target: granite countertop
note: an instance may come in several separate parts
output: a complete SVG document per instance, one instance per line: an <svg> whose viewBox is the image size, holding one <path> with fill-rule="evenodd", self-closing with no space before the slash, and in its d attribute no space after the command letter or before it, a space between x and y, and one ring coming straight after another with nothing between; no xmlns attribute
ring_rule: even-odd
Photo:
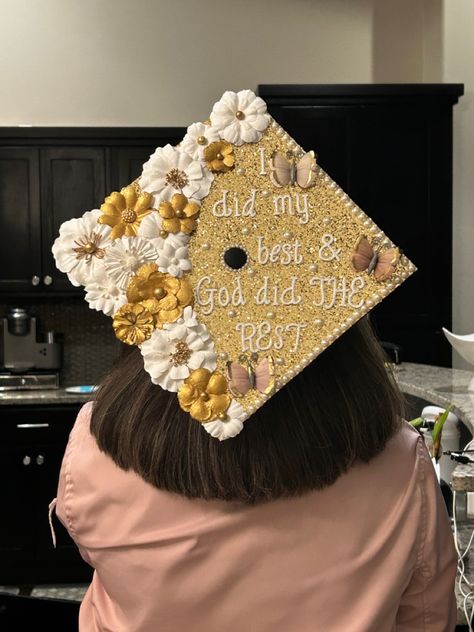
<svg viewBox="0 0 474 632"><path fill-rule="evenodd" d="M65 388L59 388L55 389L22 390L0 391L0 405L33 405L56 404L77 404L84 403L93 399L93 393L73 393L67 392Z"/></svg>
<svg viewBox="0 0 474 632"><path fill-rule="evenodd" d="M419 397L441 407L447 407L449 403L453 405L453 411L474 436L474 391L469 391L468 386L474 376L474 372L464 370L409 363L404 363L395 367L395 376L401 389L405 393ZM453 473L451 486L454 491L474 491L474 463L464 465L458 464Z"/></svg>

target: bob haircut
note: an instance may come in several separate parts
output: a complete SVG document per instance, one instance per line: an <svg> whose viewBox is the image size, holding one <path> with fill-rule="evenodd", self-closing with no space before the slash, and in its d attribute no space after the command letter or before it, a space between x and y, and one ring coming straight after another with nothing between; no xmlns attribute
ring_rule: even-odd
<svg viewBox="0 0 474 632"><path fill-rule="evenodd" d="M179 406L177 395L154 385L145 370L139 348L128 347L99 386L92 414L91 431L102 451L109 455L120 468L134 471L154 487L194 498L230 500L249 504L299 494L329 486L356 461L368 462L383 450L387 442L399 429L404 410L403 399L394 380L385 366L385 356L373 333L368 320L364 318L347 331L316 359L272 397L247 420L241 433L235 437L221 442L211 436Z"/></svg>

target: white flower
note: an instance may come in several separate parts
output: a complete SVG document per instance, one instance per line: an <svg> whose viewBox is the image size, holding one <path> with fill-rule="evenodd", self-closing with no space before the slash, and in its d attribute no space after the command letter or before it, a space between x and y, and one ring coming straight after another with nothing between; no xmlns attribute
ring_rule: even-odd
<svg viewBox="0 0 474 632"><path fill-rule="evenodd" d="M248 416L241 404L235 400L232 400L230 405L226 412L227 418L224 420L218 419L208 422L202 424L205 430L215 438L217 438L221 441L234 437L242 431L244 421Z"/></svg>
<svg viewBox="0 0 474 632"><path fill-rule="evenodd" d="M203 160L204 149L211 143L220 139L219 131L215 128L209 125L202 123L194 123L187 128L187 132L180 144L180 148L192 156L196 160Z"/></svg>
<svg viewBox="0 0 474 632"><path fill-rule="evenodd" d="M85 285L94 278L104 266L103 260L107 249L111 243L109 235L111 231L110 227L96 223L101 214L101 210L95 209L85 213L82 217L69 220L62 224L59 231L59 236L55 241L52 247L52 252L59 271L67 273L69 279L74 286Z"/></svg>
<svg viewBox="0 0 474 632"><path fill-rule="evenodd" d="M175 277L182 277L185 272L189 272L192 266L188 256L188 247L186 246L175 247L169 242L165 242L164 247L160 250L157 262L160 271Z"/></svg>
<svg viewBox="0 0 474 632"><path fill-rule="evenodd" d="M158 212L153 212L145 217L140 224L138 231L139 236L151 242L155 249L159 252L164 248L165 244L170 244L176 249L180 247L185 246L189 243L190 236L183 232L173 233L168 233L166 237L162 237L160 233L162 229L162 219Z"/></svg>
<svg viewBox="0 0 474 632"><path fill-rule="evenodd" d="M89 304L89 308L101 311L108 316L112 316L120 307L127 303L126 293L115 284L104 269L89 283L85 287L85 299Z"/></svg>
<svg viewBox="0 0 474 632"><path fill-rule="evenodd" d="M138 237L124 237L116 239L108 249L104 261L105 267L111 280L117 287L123 290L127 288L128 282L130 278L138 269L143 264L156 261L158 254L154 246L150 242Z"/></svg>
<svg viewBox="0 0 474 632"><path fill-rule="evenodd" d="M183 311L181 317L172 323L165 323L163 326L164 329L168 329L172 328L175 336L182 339L186 334L187 331L191 330L195 331L204 342L211 340L211 336L206 326L198 322L195 312L191 306L187 306Z"/></svg>
<svg viewBox="0 0 474 632"><path fill-rule="evenodd" d="M249 90L243 90L237 93L226 91L220 100L214 106L210 118L213 127L217 128L222 138L229 142L239 146L247 142L257 142L262 137L262 133L270 123L270 117L267 111L266 103Z"/></svg>
<svg viewBox="0 0 474 632"><path fill-rule="evenodd" d="M204 325L199 325L190 307L185 310L191 310L191 317L188 311L187 316L179 319L174 323L168 323L161 329L156 329L150 338L141 345L141 350L144 360L144 367L151 377L152 382L171 392L177 392L180 386L193 370L203 367L213 372L216 367L216 356L212 339ZM191 327L187 328L184 322L191 322Z"/></svg>
<svg viewBox="0 0 474 632"><path fill-rule="evenodd" d="M154 203L157 207L161 201L170 199L174 193L182 193L188 198L199 200L205 197L208 193L213 180L211 172L185 152L169 145L157 148L144 165L142 174L139 182L141 189L154 195Z"/></svg>

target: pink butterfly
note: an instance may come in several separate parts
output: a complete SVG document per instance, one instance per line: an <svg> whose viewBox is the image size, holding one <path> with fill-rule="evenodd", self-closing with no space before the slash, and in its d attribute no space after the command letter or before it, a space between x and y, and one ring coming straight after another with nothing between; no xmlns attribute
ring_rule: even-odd
<svg viewBox="0 0 474 632"><path fill-rule="evenodd" d="M391 248L381 252L374 249L365 236L358 240L352 256L352 265L356 271L366 271L369 275L373 273L375 280L379 282L387 280L394 272L401 255L399 248Z"/></svg>
<svg viewBox="0 0 474 632"><path fill-rule="evenodd" d="M311 151L304 154L298 161L292 152L288 152L287 157L280 153L276 152L273 154L270 162L271 170L270 178L273 184L277 187L293 186L297 184L301 188L306 189L314 185L316 177L316 160L314 152Z"/></svg>
<svg viewBox="0 0 474 632"><path fill-rule="evenodd" d="M240 397L246 394L250 389L255 389L264 394L268 394L273 390L275 382L274 377L274 367L273 358L269 356L256 363L257 359L256 354L252 354L251 358L245 355L239 356L239 362L231 361L227 362L226 366L230 392L236 397Z"/></svg>

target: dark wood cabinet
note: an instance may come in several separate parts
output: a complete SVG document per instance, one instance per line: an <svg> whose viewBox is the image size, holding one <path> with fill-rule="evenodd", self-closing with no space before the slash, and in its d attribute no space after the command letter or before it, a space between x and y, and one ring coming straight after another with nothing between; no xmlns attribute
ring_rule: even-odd
<svg viewBox="0 0 474 632"><path fill-rule="evenodd" d="M372 318L381 339L401 346L401 360L451 366L451 348L441 331L441 327L451 327L452 278L452 109L463 92L463 85L407 85L261 85L258 92L267 103L270 113L306 150L315 149L320 165L414 262L419 270L402 287L373 310Z"/></svg>
<svg viewBox="0 0 474 632"><path fill-rule="evenodd" d="M107 194L128 184L140 175L142 167L156 147L169 143L178 144L186 130L176 128L0 128L0 236L2 240L0 251L0 295L18 297L72 295L82 294L82 289L72 286L65 275L55 268L51 247L63 222L100 206Z"/></svg>
<svg viewBox="0 0 474 632"><path fill-rule="evenodd" d="M28 291L32 286L32 282L40 282L41 266L41 237L39 161L39 150L34 148L5 146L0 148L0 291L8 292L15 291Z"/></svg>
<svg viewBox="0 0 474 632"><path fill-rule="evenodd" d="M41 197L42 219L42 280L45 285L54 285L55 290L70 291L71 285L66 276L57 270L51 251L52 245L59 232L59 228L63 222L75 217L79 217L86 211L99 207L107 193L106 186L105 152L104 148L86 147L62 147L41 149Z"/></svg>
<svg viewBox="0 0 474 632"><path fill-rule="evenodd" d="M52 517L58 545L53 546L48 517L49 502L56 496L60 467L69 435L80 405L57 406L0 406L0 419L3 435L2 446L0 450L0 473L3 483L4 518L0 523L0 584L30 584L56 582L74 582L89 581L93 570L83 561L75 544L57 518Z"/></svg>

